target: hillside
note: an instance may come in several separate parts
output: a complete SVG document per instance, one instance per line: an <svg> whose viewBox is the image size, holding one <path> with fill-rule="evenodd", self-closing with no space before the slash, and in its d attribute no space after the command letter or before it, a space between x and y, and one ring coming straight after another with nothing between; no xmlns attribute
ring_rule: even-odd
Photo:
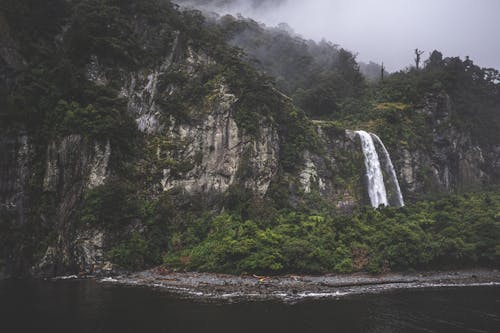
<svg viewBox="0 0 500 333"><path fill-rule="evenodd" d="M240 273L326 272L379 271L452 265L498 265L500 231L498 186L500 179L500 77L497 70L477 67L470 59L447 58L434 51L423 69L411 69L390 75L381 82L366 82L352 53L327 42L316 43L303 40L286 29L268 29L249 19L229 17L206 19L200 11L182 9L166 0L50 0L5 0L0 7L0 275L108 274L124 269L135 270L163 263L173 268ZM389 152L407 207L371 208L366 184L364 155L359 137L353 130L361 129L378 134Z"/></svg>

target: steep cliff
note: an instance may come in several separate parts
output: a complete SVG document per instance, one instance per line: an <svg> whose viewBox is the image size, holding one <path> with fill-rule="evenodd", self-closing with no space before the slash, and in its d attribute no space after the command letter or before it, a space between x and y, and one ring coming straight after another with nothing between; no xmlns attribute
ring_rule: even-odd
<svg viewBox="0 0 500 333"><path fill-rule="evenodd" d="M388 125L384 128L379 127L380 135L389 143L396 169L405 195L409 198L416 198L430 194L443 193L453 193L460 191L479 189L489 185L498 184L498 149L497 144L482 143L468 130L456 125L456 107L448 94L427 94L423 99L422 106L411 110L405 110L411 115L404 115L392 125ZM392 131L396 127L401 127L406 120L407 130L405 135L400 129L397 134Z"/></svg>
<svg viewBox="0 0 500 333"><path fill-rule="evenodd" d="M228 46L217 27L207 24L198 12L182 12L168 2L147 1L135 3L88 0L54 3L65 8L58 12L56 27L40 31L13 31L16 15L0 13L0 104L3 108L0 141L0 270L9 274L53 275L71 273L108 273L122 267L136 269L160 263L163 255L200 241L197 237L183 238L184 230L196 235L208 232L207 215L230 211L265 221L271 213L283 209L331 209L336 212L348 212L369 202L363 181L364 167L360 141L351 128L332 121L310 121L292 100L276 89L270 79L260 74L242 60L240 52ZM361 126L378 133L387 144L406 197L415 199L428 194L461 190L499 182L500 145L480 146L469 133L452 123L454 104L446 94L427 95L423 108L409 110L402 121L385 128L386 123L357 122ZM38 34L43 48L21 47L20 43ZM418 137L413 137L415 124L424 126ZM394 128L408 132L411 136L399 137Z"/></svg>
<svg viewBox="0 0 500 333"><path fill-rule="evenodd" d="M179 13L167 3L163 9L171 16L155 26L146 20L151 9L145 9L130 22L134 37L140 37L141 48L150 49L158 46L158 39L162 39L161 51L156 51L157 57L132 67L120 61L110 60L101 48L83 58L69 59L85 83L78 83L97 92L86 107L83 100L75 102L56 101L56 105L49 105L41 124L32 124L30 119L15 119L19 106L10 97L1 101L8 105L5 126L14 126L11 131L2 131L1 199L2 205L2 269L14 274L27 273L52 275L73 272L95 273L112 269L107 253L124 239L144 233L146 221L137 216L115 229L99 220L97 224L89 223L90 218L81 212L94 202L89 198L106 184L125 182L132 187L132 191L146 200L155 200L164 193L185 197L194 202L201 195L207 198L208 209L223 210L224 194L231 188L239 188L261 198L267 195L270 184L280 169L280 138L279 127L272 118L274 113L283 113L282 118L292 109L285 97L276 92L256 75L250 78L244 76L254 73L231 54L231 50L218 41L223 51L213 53L198 34L188 29L200 29L197 22L190 28L176 21L184 15L186 19L199 19L198 13ZM55 36L50 34L45 42L55 47L53 57L58 57L80 37L75 32L88 22L80 22L79 11L93 9L91 1L82 1L69 6L65 25ZM24 73L19 65L23 60L12 45L16 44L2 15L2 41L6 41L1 56L11 71L2 76L2 83L13 95L25 92L13 86L7 74L19 69L16 79L22 81ZM133 118L139 132L124 132L116 141L105 122L120 121L120 115L103 113L106 104L125 110L125 117ZM278 109L270 110L265 101L252 106L245 94L246 85L274 96ZM235 73L228 71L226 65L217 62L214 57L226 57L235 63ZM104 11L119 9L125 18L131 7L114 7L101 2ZM80 124L90 121L89 130L105 125L103 132L90 133ZM55 123L43 123L55 113ZM264 107L270 112L267 116L257 109ZM99 97L99 91L106 92L107 97ZM132 146L133 153L122 146ZM98 194L97 205L103 204Z"/></svg>
<svg viewBox="0 0 500 333"><path fill-rule="evenodd" d="M315 152L305 151L303 165L298 176L299 178L302 195L314 195L319 197L330 205L334 206L341 210L351 210L356 206L367 202L363 180L364 169L363 158L360 142L356 135L351 131L338 128L334 125L328 122L318 121L313 122L318 133L320 150Z"/></svg>

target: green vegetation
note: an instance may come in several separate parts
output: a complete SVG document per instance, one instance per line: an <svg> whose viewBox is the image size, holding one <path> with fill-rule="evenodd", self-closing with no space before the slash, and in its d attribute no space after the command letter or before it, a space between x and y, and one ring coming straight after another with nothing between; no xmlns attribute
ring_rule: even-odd
<svg viewBox="0 0 500 333"><path fill-rule="evenodd" d="M392 152L402 148L417 152L432 150L434 132L451 126L471 135L482 147L499 143L500 74L496 70L477 67L470 59L445 58L435 50L422 69L410 69L389 75L382 82L367 82L362 76L354 54L331 43L306 41L292 34L286 26L268 30L254 21L226 16L214 23L195 10L180 11L168 0L4 0L0 5L0 25L9 27L6 40L14 40L13 57L19 57L20 68L8 68L0 74L0 128L29 134L34 158L26 192L26 212L0 208L0 258L27 258L22 265L28 267L43 255L48 246L56 244L60 233L77 234L80 230L99 229L108 232L106 256L123 268L137 269L162 263L180 269L244 273L311 273L397 270L472 265L500 265L500 196L497 191L455 195L451 197L413 203L402 209L360 207L350 214L336 211L315 187L311 194L302 193L297 183L304 152L325 156L316 128L319 124L328 137L337 138L347 129L361 128L378 133ZM247 135L260 140L262 124L275 128L279 137L279 166L266 197L260 198L236 181L224 194L208 193L188 195L178 188L163 194L160 182L164 168L180 179L202 161L200 155L181 160L180 152L188 142L172 140L165 132L146 134L138 132L128 94L130 72L139 80L168 62L168 70L157 76L157 92L149 102L156 104L160 122L165 131L175 122L196 125L210 112L218 111L221 92L234 94L236 102L231 111L239 128ZM89 145L110 141L112 155L107 183L91 190L73 190L84 198L66 211L58 205L65 190L43 192L47 145L74 133L82 136ZM334 146L333 158L338 170L325 170L333 177L335 190L356 193L362 182L357 164L361 153ZM424 102L430 93L438 103L435 114L426 114ZM435 128L440 111L447 111L448 100L454 112ZM244 163L251 157L245 155L237 178L252 178ZM432 171L426 167L420 169L419 181L425 181ZM58 215L68 219L61 228ZM24 212L30 221L18 222ZM62 179L66 170L59 170Z"/></svg>
<svg viewBox="0 0 500 333"><path fill-rule="evenodd" d="M130 183L122 182L110 182L88 192L79 211L78 219L81 224L92 227L112 229L128 225L132 219L139 217L139 208L134 196L133 188Z"/></svg>
<svg viewBox="0 0 500 333"><path fill-rule="evenodd" d="M235 18L228 15L221 18L220 26L227 40L232 44L244 50L246 58L253 66L265 73L274 77L278 88L293 98L294 103L306 112L308 116L316 118L331 118L337 116L343 103L347 99L360 98L366 89L366 84L352 53L328 42L323 41L319 43L304 40L290 32L291 29L284 24L277 28L267 28L250 19Z"/></svg>
<svg viewBox="0 0 500 333"><path fill-rule="evenodd" d="M411 114L422 108L425 96L429 94L445 94L451 97L451 106L456 112L452 117L453 124L463 130L471 132L475 140L483 144L493 144L500 140L500 119L498 115L500 76L499 71L491 68L481 68L473 63L467 56L464 61L457 57L446 58L438 51L433 51L421 69L412 68L388 75L382 81L368 82L362 76L354 55L350 52L335 45L323 41L319 43L305 40L295 34L286 24L275 28L266 27L250 19L237 18L230 16L225 16L220 19L220 25L228 41L244 50L248 62L261 71L275 78L276 84L282 91L292 97L294 103L302 109L309 118L338 121L345 128L366 128L381 131L387 127L405 127L408 123L392 123L392 119L401 119L401 115L395 115L396 111ZM416 126L408 132L418 133L417 137L426 137L425 133L419 133L421 123L417 122ZM393 133L383 136L384 140L393 138ZM410 121L410 127L416 124Z"/></svg>
<svg viewBox="0 0 500 333"><path fill-rule="evenodd" d="M106 255L122 268L139 269L149 266L164 263L168 268L240 274L245 273L270 274L295 273L347 273L359 271L378 272L414 269L449 269L471 266L498 266L500 262L500 195L498 190L457 195L417 202L400 209L362 207L349 214L339 212L328 207L328 203L316 204L317 210L311 209L312 205L303 206L298 210L277 210L268 202L245 196L239 191L228 195L226 203L231 210L220 215L205 208L198 197L180 196L174 193L166 194L157 200L144 200L133 196L128 185L103 185L88 193L78 219L85 224L112 232L117 239ZM139 220L143 223L131 229Z"/></svg>
<svg viewBox="0 0 500 333"><path fill-rule="evenodd" d="M263 222L256 219L243 219L238 215L228 213L216 216L209 222L208 230L201 242L188 246L180 246L165 256L164 263L170 268L231 273L258 273L267 274L290 273L321 273L332 272L347 273L357 271L379 272L390 270L441 268L450 268L479 265L500 265L500 194L496 191L492 192L463 194L430 201L423 201L400 209L388 208L377 209L361 208L352 215L346 215L323 212L280 212ZM176 234L174 242L182 244L178 239L191 237L188 231L181 235Z"/></svg>
<svg viewBox="0 0 500 333"><path fill-rule="evenodd" d="M121 267L132 270L138 270L148 265L155 264L147 261L148 258L151 258L151 253L149 253L149 248L148 241L138 233L133 233L129 238L121 242L116 246L111 249L108 253L109 256L112 261Z"/></svg>

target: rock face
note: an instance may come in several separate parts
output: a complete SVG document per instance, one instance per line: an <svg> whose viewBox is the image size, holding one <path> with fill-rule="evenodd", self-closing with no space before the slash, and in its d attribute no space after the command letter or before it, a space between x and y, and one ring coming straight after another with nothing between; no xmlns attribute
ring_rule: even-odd
<svg viewBox="0 0 500 333"><path fill-rule="evenodd" d="M129 113L135 118L139 130L143 132L146 144L154 147L153 152L162 175L150 191L151 195L158 195L157 190L165 192L180 190L187 195L223 195L232 185L244 187L259 197L264 197L279 168L280 139L277 130L272 123L261 123L258 133L250 134L238 126L235 117L235 105L239 100L231 93L222 78L210 95L210 99L198 110L191 110L197 114L190 121L172 116L166 119L162 116L160 103L169 102L182 87L172 83L165 84L164 76L181 75L194 79L200 74L200 68L213 65L213 61L202 52L196 52L175 38L171 51L159 66L128 72L121 70L120 89L119 97L126 100ZM49 143L37 153L30 147L30 135L14 132L1 135L0 144L2 149L0 195L3 211L16 211L18 216L12 225L22 225L28 218L27 199L25 188L30 180L39 182L41 194L51 203L50 214L44 213L30 218L40 224L39 228L54 231L49 241L40 250L31 266L0 268L15 273L29 270L32 274L49 276L69 273L97 273L111 270L112 266L106 253L110 248L110 240L118 235L108 235L104 229L76 226L74 213L88 192L106 183L114 175L111 166L114 150L109 140L100 142L78 135L70 135ZM86 68L87 79L98 86L105 86L111 83L107 69L96 56L91 56ZM22 249L11 249L1 257L22 257Z"/></svg>
<svg viewBox="0 0 500 333"><path fill-rule="evenodd" d="M304 150L297 173L284 175L280 167L280 135L272 123L261 123L258 135L250 135L238 126L233 112L237 99L223 83L212 94L212 99L195 122L187 123L171 117L168 122L159 121L155 126L148 125L142 128L148 142L154 147L153 154L163 162L159 167L161 176L156 180L159 193L179 190L187 195L224 195L233 186L240 186L252 192L256 197L265 198L273 181L280 176L288 181L292 204L322 200L346 212L361 204L368 204L369 200L363 180L364 164L360 140L355 132L338 128L328 122L314 121L318 142L314 150ZM87 139L79 135L69 135L58 141L49 142L44 151L36 153L28 133L8 132L0 137L0 201L2 211L19 226L35 223L55 231L54 237L41 251L35 262L30 264L29 271L33 274L50 276L69 273L104 273L114 270L108 254L110 239L118 237L100 228L82 228L74 225L74 212L88 191L105 184L113 175L111 164L114 149L109 141L99 142ZM486 149L475 144L470 136L449 124L453 110L446 96L435 96L428 99L425 107L417 111L424 114L432 125L432 144L415 150L404 146L390 150L404 194L410 198L437 192L450 192L482 185L489 181L497 181L496 174L490 170L499 170L500 148ZM41 212L34 216L27 187L37 178L37 174L41 175L40 190L54 202L52 213ZM136 116L139 127L145 116L154 114L152 104L140 104L133 93L130 112ZM2 249L2 258L22 256L22 249L12 244ZM17 262L18 268L8 264L2 269L12 272L26 271L26 263ZM165 93L151 88L150 95ZM143 81L146 86L153 85L150 81Z"/></svg>
<svg viewBox="0 0 500 333"><path fill-rule="evenodd" d="M423 107L414 111L424 117L428 131L426 144L411 142L407 145L394 146L389 148L394 165L404 196L411 200L433 193L450 193L480 188L489 184L496 184L500 181L499 170L500 150L497 145L481 147L468 131L461 130L454 125L453 120L455 110L449 96L444 94L427 94ZM364 170L360 143L354 132L348 130L344 133L330 126L328 122L314 121L320 138L321 153L304 152L304 165L299 175L300 187L305 194L315 191L338 207L353 207L361 203L368 204L368 197L362 177Z"/></svg>
<svg viewBox="0 0 500 333"><path fill-rule="evenodd" d="M180 188L190 194L208 192L223 193L233 184L240 183L250 190L261 196L265 195L272 179L278 171L279 143L278 135L276 130L266 125L261 125L259 137L252 137L244 133L238 126L234 118L232 107L236 101L236 97L226 91L225 87L221 86L216 98L217 102L209 114L196 124L191 125L181 124L173 124L167 135L169 141L183 143L181 149L163 152L171 159L189 165L190 170L183 174L177 174L170 168L164 168L163 173L162 186L164 191L168 191L174 188ZM243 174L243 167L247 175Z"/></svg>
<svg viewBox="0 0 500 333"><path fill-rule="evenodd" d="M489 181L498 182L498 177L495 173L495 161L498 161L498 152L488 147L481 147L476 143L468 132L460 131L451 123L454 111L450 98L446 95L430 95L426 96L424 107L417 111L426 117L427 123L432 132L430 144L424 147L400 148L395 151L395 165L405 194L413 196L434 192L453 192L459 190L465 190L486 185Z"/></svg>
<svg viewBox="0 0 500 333"><path fill-rule="evenodd" d="M27 195L26 197L28 183L30 176L30 165L32 161L32 146L26 133L10 133L0 137L0 208L6 211L14 212L20 224L26 223L25 211L27 204Z"/></svg>
<svg viewBox="0 0 500 333"><path fill-rule="evenodd" d="M41 228L52 228L57 231L57 236L54 242L46 248L40 262L32 268L36 273L52 275L63 270L74 263L73 247L74 229L71 222L74 209L81 201L84 192L102 184L106 181L109 170L109 160L111 152L110 143L90 143L78 135L67 136L59 142L53 142L48 145L45 156L45 161L41 166L38 162L41 156L37 156L30 138L24 134L14 135L13 134L0 137L1 166L0 164L0 200L2 215L14 219L10 222L16 228L22 229L29 224L40 224ZM36 213L32 201L39 198L31 198L29 186L37 180L37 174L43 170L43 176L37 196L51 197L54 203L52 213L44 212ZM23 251L22 244L12 244L8 249L3 249L8 255L15 256L17 251ZM11 267L11 270L26 270L26 267Z"/></svg>
<svg viewBox="0 0 500 333"><path fill-rule="evenodd" d="M57 191L59 187L65 192L71 192L70 186L76 186L91 189L99 185L103 185L107 177L108 171L108 166L111 153L111 149L110 142L101 143L95 142L89 143L79 135L71 135L62 139L60 143L51 142L47 148L47 152L45 174L43 181L43 191ZM79 183L76 185L72 184Z"/></svg>
<svg viewBox="0 0 500 333"><path fill-rule="evenodd" d="M314 123L320 140L320 149L316 152L304 151L304 165L299 174L299 180L301 189L305 194L309 194L313 192L319 193L322 198L343 210L349 210L365 200L365 191L362 182L362 176L364 172L363 165L363 157L360 143L354 132L333 127L327 122L322 122L318 121Z"/></svg>
<svg viewBox="0 0 500 333"><path fill-rule="evenodd" d="M111 147L109 141L103 143L89 142L79 135L71 135L64 138L59 142L51 142L47 148L46 163L43 181L43 191L52 195L57 201L54 216L46 223L53 224L58 232L57 239L54 244L50 244L39 263L33 267L34 271L40 274L50 275L64 273L67 267L78 265L79 270L93 272L93 265L101 259L104 236L102 232L95 235L96 231L76 230L72 223L74 210L80 203L86 191L104 184L108 176Z"/></svg>
<svg viewBox="0 0 500 333"><path fill-rule="evenodd" d="M243 189L262 202L269 197L274 184L283 183L290 205L323 201L342 210L350 210L361 204L368 204L368 197L363 183L364 165L360 141L354 132L339 128L329 122L317 121L310 123L315 129L315 144L299 152L295 171L285 171L282 162L285 158L286 126L255 113L257 130L250 132L236 116L241 95L231 89L223 73L206 82L201 79L219 65L199 47L194 47L181 32L175 32L164 55L138 69L127 69L107 63L95 55L90 56L82 77L97 87L117 92L116 99L124 100L129 115L134 119L141 134L141 143L148 148L140 151L144 156L129 158L129 167L143 170L141 194L153 198L176 191L191 197L224 197L232 188ZM121 237L100 226L78 226L75 214L84 201L85 195L119 177L115 166L121 157L114 140L95 140L84 134L61 135L55 139L48 139L24 129L11 129L0 132L0 226L17 235L4 239L0 228L0 240L8 239L0 246L0 273L45 275L107 272L113 269L108 253L113 238ZM500 146L482 147L476 144L469 134L452 126L453 107L448 97L432 95L427 98L424 108L417 111L426 116L433 140L426 146L389 147L404 195L416 197L422 194L460 190L499 180L500 160ZM17 45L0 13L0 98L15 81L15 73L23 69L24 61L17 51ZM133 25L146 44L154 39L154 33L135 21ZM198 80L202 82L203 92L191 91L189 83ZM141 232L141 221L135 221L138 227L128 233ZM197 101L186 106L182 102L190 97ZM209 208L221 211L225 208L220 203ZM288 110L273 110L275 115ZM22 234L28 228L32 234Z"/></svg>
<svg viewBox="0 0 500 333"><path fill-rule="evenodd" d="M106 236L104 231L98 230L85 230L77 235L77 236L73 243L73 252L74 260L80 272L94 274L109 273L113 271L113 266L111 262L107 260L105 255L106 241Z"/></svg>

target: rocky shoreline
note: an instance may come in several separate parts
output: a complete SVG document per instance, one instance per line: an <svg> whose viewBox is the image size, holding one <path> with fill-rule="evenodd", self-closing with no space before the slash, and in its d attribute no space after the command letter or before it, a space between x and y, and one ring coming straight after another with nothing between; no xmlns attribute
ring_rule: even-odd
<svg viewBox="0 0 500 333"><path fill-rule="evenodd" d="M379 275L370 275L362 273L347 275L335 275L331 274L318 276L290 275L282 276L239 276L209 273L185 273L171 272L162 268L156 268L151 270L112 277L103 278L99 282L132 286L142 286L154 288L173 294L178 297L191 298L209 301L247 301L270 300L295 301L310 299L337 298L350 295L385 292L400 289L436 288L449 287L480 286L500 286L500 271L484 269L439 272L395 273Z"/></svg>

